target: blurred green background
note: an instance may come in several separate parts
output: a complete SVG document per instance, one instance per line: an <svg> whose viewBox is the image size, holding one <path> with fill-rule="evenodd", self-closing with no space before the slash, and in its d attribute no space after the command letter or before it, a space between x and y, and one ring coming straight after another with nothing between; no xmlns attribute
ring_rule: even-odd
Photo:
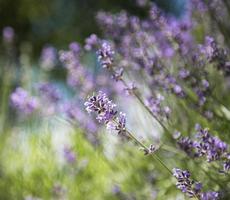
<svg viewBox="0 0 230 200"><path fill-rule="evenodd" d="M23 41L27 41L33 43L33 50L37 56L45 42L46 43L50 43L60 48L66 45L72 41L82 42L88 36L92 33L101 34L94 18L97 11L104 10L113 12L122 10L123 9L131 13L144 17L146 13L146 9L137 7L134 0L59 0L0 0L0 29L6 26L12 26L15 30L17 37L17 44ZM173 13L179 16L184 10L186 0L156 0L156 3L168 12Z"/></svg>

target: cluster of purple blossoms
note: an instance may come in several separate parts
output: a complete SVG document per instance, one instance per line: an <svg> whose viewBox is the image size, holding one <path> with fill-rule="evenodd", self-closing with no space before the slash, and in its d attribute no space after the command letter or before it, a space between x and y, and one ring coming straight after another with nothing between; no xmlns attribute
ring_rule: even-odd
<svg viewBox="0 0 230 200"><path fill-rule="evenodd" d="M201 194L200 198L202 199L200 200L218 200L220 195L219 194L218 192L208 191L210 192L205 192Z"/></svg>
<svg viewBox="0 0 230 200"><path fill-rule="evenodd" d="M208 57L212 58L212 62L219 63L218 68L224 68L225 74L228 73L230 64L226 61L226 52L209 44L213 43L212 39L207 37L205 44L201 46L197 49L197 45L196 40L193 36L193 30L196 29L196 21L192 20L192 13L197 11L197 7L204 11L207 7L205 2L199 1L199 6L196 0L188 4L191 7L185 15L179 19L166 15L152 3L148 3L149 7L149 14L146 18L142 19L137 16L132 16L124 11L114 14L103 12L98 12L97 19L103 30L106 36L114 41L113 48L109 47L107 42L99 51L99 60L104 67L119 66L123 68L117 70L118 73L112 75L115 80L121 80L124 71L132 77L140 76L136 72L143 74L145 82L152 94L155 94L156 88L162 91L162 89L177 95L179 97L191 98L190 104L198 109L201 114L207 118L211 118L213 114L208 106L209 101L208 97L212 91L211 84L208 79L206 67L207 63L201 55L205 53ZM174 62L169 61L180 59L177 66L174 66ZM195 101L191 94L190 88L197 97ZM114 59L114 49L116 49L116 62ZM116 71L114 67L113 74ZM172 68L177 70L170 70Z"/></svg>
<svg viewBox="0 0 230 200"><path fill-rule="evenodd" d="M115 40L114 48L118 51L116 53L123 59L114 65L120 66L127 70L131 67L137 70L144 70L148 76L148 82L149 88L154 88L157 86L163 87L164 89L169 90L176 94L176 95L184 97L184 91L173 75L168 73L168 68L167 64L175 53L174 43L172 42L173 38L180 43L179 47L184 54L188 53L187 45L191 44L191 38L190 34L191 26L190 21L186 19L181 21L165 16L155 5L151 5L149 18L142 20L136 16L130 16L124 11L114 15L104 12L99 12L97 18L103 29L103 31ZM108 49L106 44L99 52L102 53L99 58L103 66L110 66L114 61L113 57L114 51L109 48ZM165 59L165 63L160 62ZM119 78L122 77L118 75Z"/></svg>
<svg viewBox="0 0 230 200"><path fill-rule="evenodd" d="M195 197L202 200L215 200L219 199L219 193L215 192L202 192L202 184L199 182L195 182L195 181L191 179L191 175L189 171L185 170L177 169L179 168L174 168L173 171L173 175L177 180L176 187L179 189L189 197L191 198Z"/></svg>
<svg viewBox="0 0 230 200"><path fill-rule="evenodd" d="M189 177L191 176L190 172L186 170L182 170L177 168L174 168L173 171L173 176L177 179L177 183L176 184L177 188L181 190L184 193L190 197L196 197L200 191L201 190L200 183L194 183L194 181ZM200 187L197 187L198 186Z"/></svg>
<svg viewBox="0 0 230 200"><path fill-rule="evenodd" d="M117 87L113 83L113 87L108 87L108 83L112 85L111 81L108 81L109 77L105 76L102 75L104 74L98 74L89 69L81 62L81 58L83 51L83 50L79 44L75 43L71 43L69 46L69 50L65 51L60 51L59 54L59 58L61 62L67 70L67 82L69 86L70 86L78 92L81 99L85 99L88 95L99 88L106 90L107 87L111 88L109 92L111 93L119 91L119 87ZM106 47L101 50L101 63L102 61L104 65L105 64L111 63L111 61L108 57L112 56L110 50L112 51L109 44L103 45L104 43L99 40L96 35L90 36L86 42L85 47L85 49L87 45L88 50L95 49L94 45L98 45L98 47L101 43L103 47ZM97 41L91 41L91 39L95 40ZM98 40L98 44L96 44L97 42ZM105 60L108 59L107 61Z"/></svg>
<svg viewBox="0 0 230 200"><path fill-rule="evenodd" d="M120 112L118 117L116 117L116 118L118 122L110 121L107 123L107 128L108 130L112 130L117 131L118 135L122 135L125 136L126 132L126 114L121 112Z"/></svg>
<svg viewBox="0 0 230 200"><path fill-rule="evenodd" d="M107 49L106 45L103 45L104 42L98 38L95 34L93 34L85 40L85 44L83 49L77 42L72 42L69 46L69 50L61 51L59 53L59 57L60 61L67 70L67 82L70 87L73 88L76 93L72 100L64 103L61 110L64 111L66 117L78 124L86 133L87 138L94 144L98 142L97 135L98 128L100 127L97 120L93 119L84 113L81 107L81 102L88 96L99 88L104 91L111 95L116 94L121 91L121 87L117 84L113 84L109 79L110 78L103 74L99 74L94 70L87 68L82 62L82 57L85 52L83 51L93 51L97 49L101 45L105 47L101 53L101 60L105 60L105 56L112 56L109 52L105 52L111 48L109 46Z"/></svg>
<svg viewBox="0 0 230 200"><path fill-rule="evenodd" d="M163 106L161 105L164 100L164 96L163 96L159 94L158 94L156 98L150 97L148 100L148 105L153 114L156 116L169 118L169 117L171 113L171 109L167 106Z"/></svg>
<svg viewBox="0 0 230 200"><path fill-rule="evenodd" d="M99 49L97 53L98 55L98 59L100 63L103 68L111 68L114 60L114 58L113 58L115 53L112 48L111 45L106 42L103 42L100 49Z"/></svg>
<svg viewBox="0 0 230 200"><path fill-rule="evenodd" d="M100 42L101 42L97 35L93 34L92 34L87 38L85 40L85 44L84 48L86 51L90 51L97 48Z"/></svg>
<svg viewBox="0 0 230 200"><path fill-rule="evenodd" d="M10 98L12 106L18 110L19 111L25 114L29 114L33 113L37 108L38 110L39 105L38 100L34 97L30 96L27 91L19 87L20 88L16 88L16 90L11 94Z"/></svg>
<svg viewBox="0 0 230 200"><path fill-rule="evenodd" d="M191 157L195 156L194 155L193 146L194 148L194 142L188 137L181 137L177 142L178 145L180 149L181 149L185 152Z"/></svg>
<svg viewBox="0 0 230 200"><path fill-rule="evenodd" d="M86 109L88 113L94 113L97 115L96 119L100 122L98 123L102 123L106 124L108 129L117 131L118 134L124 136L126 135L126 118L125 114L120 112L118 116L118 112L115 109L116 105L108 98L106 94L100 91L99 92L98 94L88 98L88 99L85 103Z"/></svg>
<svg viewBox="0 0 230 200"><path fill-rule="evenodd" d="M56 66L57 62L57 51L54 47L50 46L49 46L42 48L41 56L40 60L41 66L44 70L50 70L54 68Z"/></svg>
<svg viewBox="0 0 230 200"><path fill-rule="evenodd" d="M38 89L41 95L41 97L42 97L49 102L53 103L57 103L61 99L61 95L59 91L53 84L49 83L43 83L38 85Z"/></svg>
<svg viewBox="0 0 230 200"><path fill-rule="evenodd" d="M197 139L195 140L191 140L190 138L186 137L182 137L178 140L178 144L180 148L186 152L189 156L194 157L206 157L206 158L208 162L219 161L223 162L223 167L226 172L229 170L229 157L228 146L227 144L216 137L211 135L208 129L202 129L200 125L197 124L196 127L197 134L196 135Z"/></svg>
<svg viewBox="0 0 230 200"><path fill-rule="evenodd" d="M80 61L81 51L80 45L76 43L71 43L69 46L69 50L65 51L60 51L59 54L59 58L61 62L67 70L67 84L75 89L81 88L82 89L78 92L81 92L80 96L84 97L94 90L94 84L93 77L92 75Z"/></svg>
<svg viewBox="0 0 230 200"><path fill-rule="evenodd" d="M206 156L208 162L219 160L226 155L228 147L226 143L222 141L218 138L213 136L210 134L208 129L202 129L198 124L196 128L197 132L198 130L197 135L198 141L195 142L195 147L197 151L197 155L200 157L202 156Z"/></svg>
<svg viewBox="0 0 230 200"><path fill-rule="evenodd" d="M200 53L204 55L208 62L213 63L215 63L218 69L223 71L225 75L229 76L230 74L230 65L229 61L227 57L228 52L224 49L219 47L218 46L216 42L213 37L206 36L205 41L203 45L199 45L200 51Z"/></svg>
<svg viewBox="0 0 230 200"><path fill-rule="evenodd" d="M43 114L50 115L57 113L59 110L59 105L61 102L61 94L57 87L53 84L52 83L44 82L45 83L38 84L37 90L38 88L39 99L41 103L46 105L46 107L47 108L43 109L42 108Z"/></svg>

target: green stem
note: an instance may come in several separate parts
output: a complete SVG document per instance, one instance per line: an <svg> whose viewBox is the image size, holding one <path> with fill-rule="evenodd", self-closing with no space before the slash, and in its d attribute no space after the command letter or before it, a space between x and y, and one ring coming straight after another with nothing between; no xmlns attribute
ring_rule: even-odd
<svg viewBox="0 0 230 200"><path fill-rule="evenodd" d="M128 130L126 130L127 135L132 139L140 146L146 150L148 151L148 147L145 145L134 136L134 134L133 134ZM158 157L156 153L151 155L153 156L153 158L157 160L170 174L171 176L172 174L172 173L170 169L165 165L167 164L163 164L165 163L159 158L159 155ZM119 123L115 120L112 121L117 124Z"/></svg>
<svg viewBox="0 0 230 200"><path fill-rule="evenodd" d="M167 133L171 136L170 132L162 122L155 116L149 108L147 105L146 107L146 105L139 95L138 96L137 92L133 91L133 93L136 98L139 102L146 110L160 125ZM129 87L127 83L126 83L124 79L121 79L121 81L124 85L124 86L128 88Z"/></svg>

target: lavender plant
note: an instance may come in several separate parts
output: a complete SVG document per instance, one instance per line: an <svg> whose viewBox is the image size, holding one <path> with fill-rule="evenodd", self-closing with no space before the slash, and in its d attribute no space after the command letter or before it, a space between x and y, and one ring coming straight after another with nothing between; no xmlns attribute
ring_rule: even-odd
<svg viewBox="0 0 230 200"><path fill-rule="evenodd" d="M133 167L130 180L139 175L138 181L141 180L141 184L137 184L141 191L156 190L156 195L140 196L134 199L145 199L180 198L182 192L188 198L204 200L229 199L229 185L230 155L228 144L230 141L228 136L230 115L229 77L230 73L229 48L229 39L230 28L227 23L230 13L230 4L225 0L218 1L192 0L187 3L187 9L184 15L178 18L164 12L149 0L138 0L137 4L140 8L148 10L147 15L143 17L132 15L124 10L117 13L99 11L95 17L103 33L103 37L92 34L86 39L83 45L76 42L70 43L68 50L58 50L51 46L44 46L40 60L41 71L47 75L59 67L66 72L66 96L64 90L60 90L49 80L49 76L41 76L39 83L24 85L27 91L18 86L10 95L10 103L17 111L18 116L30 118L31 114L37 114L39 119L43 118L62 119L77 130L83 132L84 136L75 133L78 140L77 144L81 147L81 140L93 149L90 153L94 153L95 157L88 177L94 176L94 169L99 170L99 164L107 166L102 169L119 168L119 158L115 158L120 152L124 153L127 166L126 174ZM87 171L88 160L81 165L77 155L83 156L87 148L83 152L76 153L71 145L64 145L61 151L66 163L63 168L73 177ZM117 179L121 182L127 179L122 175L121 179L116 174L107 182L113 189L112 195L115 199L133 199L130 195L124 192L128 187L120 188L115 184ZM53 198L67 198L68 191L62 188L62 184L52 183ZM8 48L13 44L14 32L12 28L6 27L3 32L3 41ZM119 137L118 146L112 143L112 134L103 134L105 126L108 132L116 133ZM84 59L95 54L97 58L95 67L89 65ZM149 136L145 130L156 132L157 137ZM104 161L97 162L97 149ZM134 149L137 145L142 151L141 155ZM113 151L108 156L106 151ZM151 131L152 125L157 128ZM183 133L175 137L175 133ZM174 190L176 186L181 192ZM114 104L115 99L120 104ZM192 132L195 123L195 133ZM106 200L111 198L103 196ZM113 145L117 146L112 150Z"/></svg>

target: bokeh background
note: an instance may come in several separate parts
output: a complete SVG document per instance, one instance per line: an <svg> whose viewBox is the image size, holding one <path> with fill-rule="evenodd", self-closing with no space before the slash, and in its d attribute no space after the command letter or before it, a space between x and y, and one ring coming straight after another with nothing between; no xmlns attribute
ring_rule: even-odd
<svg viewBox="0 0 230 200"><path fill-rule="evenodd" d="M114 13L123 10L144 19L148 12L145 8L137 6L133 0L6 0L0 0L0 31L9 26L13 28L15 35L13 45L6 46L1 35L0 56L0 200L99 200L104 199L113 200L132 200L153 199L182 200L187 198L175 188L173 177L169 177L160 164L152 161L151 157L143 157L143 152L139 151L134 144L122 142L102 128L98 137L87 135L79 125L67 120L59 115L55 116L43 115L20 116L10 104L10 95L19 85L34 95L36 84L45 81L52 82L61 92L66 101L77 94L66 85L66 71L59 63L55 63L55 68L51 70L41 70L41 52L44 47L53 46L57 54L60 49L68 49L70 43L76 41L83 45L86 37L94 33L103 38L102 30L97 24L95 18L97 12L102 10ZM143 109L132 101L117 98L120 107L127 108L127 102L133 105L128 114L131 126L135 131L148 133L145 138L141 135L137 135L142 139L154 138L156 144L161 136L156 133L163 131L149 121L145 116ZM179 18L183 17L188 0L155 0L155 2L164 12ZM180 113L175 120L178 125L182 119L186 125L182 128L190 131L198 119L208 125L207 120L197 116L191 107ZM102 70L97 61L95 52L83 56L83 62L97 76ZM186 169L189 165L191 169L199 170L198 162L193 162L184 155L177 156L181 162L180 167ZM163 150L161 154L170 161L170 166L176 166L177 162L172 156L178 155L176 149L168 149L169 153ZM221 130L229 129L229 125L225 120L216 125ZM218 189L215 184L216 174L211 174L209 178L215 180L207 185L214 189ZM223 186L228 183L228 179L221 177L219 185ZM174 99L167 100L180 111L180 106L174 105ZM204 180L207 174L199 174L199 179ZM188 116L189 121L184 120L183 115ZM203 34L202 29L198 30L197 38L199 38L199 31ZM226 139L230 137L222 135ZM150 133L150 129L155 130Z"/></svg>
<svg viewBox="0 0 230 200"><path fill-rule="evenodd" d="M0 26L1 29L6 26L11 26L14 28L17 35L17 42L19 43L27 41L28 42L33 43L33 47L34 53L38 54L45 43L51 43L55 46L60 47L64 47L72 41L77 40L75 41L81 42L92 33L100 34L100 31L95 20L95 16L98 11L102 10L114 12L122 10L127 10L133 14L144 17L147 11L136 6L135 2L131 0L124 1L120 0L99 0L95 1L91 0L54 0L48 1L42 0L38 1L34 0L10 0L8 1L0 0L0 15L1 19ZM183 12L187 0L175 0L171 1L167 0L159 1L161 0L155 0L156 3L167 12L180 16Z"/></svg>

